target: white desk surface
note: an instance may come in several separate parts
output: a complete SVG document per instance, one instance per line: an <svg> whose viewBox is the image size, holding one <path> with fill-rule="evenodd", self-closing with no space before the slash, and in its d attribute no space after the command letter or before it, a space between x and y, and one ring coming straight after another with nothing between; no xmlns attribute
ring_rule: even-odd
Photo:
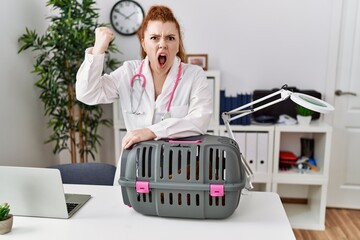
<svg viewBox="0 0 360 240"><path fill-rule="evenodd" d="M59 219L24 217L15 216L12 232L0 236L1 240L13 239L18 240L27 240L31 239L42 240L70 240L74 239L99 240L121 239L126 240L152 239L161 240L175 240L180 239L184 240L241 239L267 239L288 240L295 239L293 232L279 197L276 193L266 192L247 192L241 196L239 206L229 218L218 220L211 219L205 220L170 218L143 215L128 207L123 204L120 187L108 186L73 185L63 185L66 193L82 193L91 194L92 198L70 219Z"/></svg>

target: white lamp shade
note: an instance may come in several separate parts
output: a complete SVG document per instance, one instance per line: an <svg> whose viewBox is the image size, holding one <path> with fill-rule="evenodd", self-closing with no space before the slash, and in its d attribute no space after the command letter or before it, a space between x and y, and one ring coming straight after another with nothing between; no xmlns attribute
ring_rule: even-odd
<svg viewBox="0 0 360 240"><path fill-rule="evenodd" d="M334 110L334 107L326 102L322 100L306 94L300 93L292 93L290 97L290 99L299 105L300 105L313 111L321 113L326 113L330 112Z"/></svg>

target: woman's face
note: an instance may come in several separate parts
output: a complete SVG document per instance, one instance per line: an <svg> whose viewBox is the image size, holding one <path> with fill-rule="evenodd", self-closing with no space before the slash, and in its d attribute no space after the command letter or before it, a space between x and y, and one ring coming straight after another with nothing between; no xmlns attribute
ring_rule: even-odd
<svg viewBox="0 0 360 240"><path fill-rule="evenodd" d="M159 73L167 73L170 69L173 63L174 59L177 54L179 50L179 34L174 22L149 21L147 28L144 33L144 39L142 39L142 46L148 57L152 71Z"/></svg>

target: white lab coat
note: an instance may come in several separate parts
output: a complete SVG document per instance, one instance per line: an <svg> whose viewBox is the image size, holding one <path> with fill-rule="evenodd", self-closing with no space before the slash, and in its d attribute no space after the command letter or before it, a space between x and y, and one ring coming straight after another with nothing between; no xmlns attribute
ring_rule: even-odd
<svg viewBox="0 0 360 240"><path fill-rule="evenodd" d="M111 73L102 75L104 59L105 54L99 55L93 55L89 53L92 49L86 49L85 58L77 74L76 89L76 95L77 99L89 105L104 103L111 103L120 98L122 113L127 131L143 128L148 128L155 133L157 139L164 138L177 138L203 134L207 131L213 110L212 97L208 87L208 81L204 72L200 67L188 64L182 63L182 72L180 80L174 94L170 109L171 118L161 121L161 118L166 111L167 104L175 83L179 65L181 60L176 57L163 86L161 94L155 99L155 94L153 80L149 65L149 60L145 58L142 72L146 78L146 86L139 107L138 112L144 112L140 115L130 114L138 105L142 88L138 81L134 82L133 101L133 110L131 106L130 81L131 77L139 72L140 60L127 61L120 67Z"/></svg>

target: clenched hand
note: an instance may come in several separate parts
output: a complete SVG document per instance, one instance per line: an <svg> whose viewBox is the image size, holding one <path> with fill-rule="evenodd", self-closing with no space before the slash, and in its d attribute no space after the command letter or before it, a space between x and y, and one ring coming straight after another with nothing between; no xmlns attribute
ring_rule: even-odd
<svg viewBox="0 0 360 240"><path fill-rule="evenodd" d="M92 54L96 55L98 54L102 54L107 50L110 43L113 40L114 36L114 35L111 29L107 27L100 27L95 29L95 43L92 52Z"/></svg>

